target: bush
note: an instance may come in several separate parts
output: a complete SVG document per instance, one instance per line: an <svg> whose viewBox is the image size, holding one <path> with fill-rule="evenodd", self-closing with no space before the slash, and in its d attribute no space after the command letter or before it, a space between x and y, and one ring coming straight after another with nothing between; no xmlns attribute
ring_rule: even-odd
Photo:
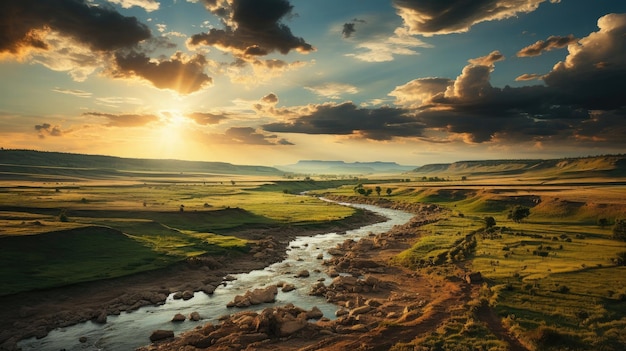
<svg viewBox="0 0 626 351"><path fill-rule="evenodd" d="M59 221L62 222L69 222L69 219L65 211L62 211L59 215Z"/></svg>
<svg viewBox="0 0 626 351"><path fill-rule="evenodd" d="M616 221L614 226L613 229L613 238L619 240L626 241L626 220L622 219Z"/></svg>

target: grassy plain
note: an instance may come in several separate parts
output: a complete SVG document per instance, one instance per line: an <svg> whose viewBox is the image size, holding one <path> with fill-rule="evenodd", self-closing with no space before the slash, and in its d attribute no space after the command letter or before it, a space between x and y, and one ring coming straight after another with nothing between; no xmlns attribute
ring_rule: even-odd
<svg viewBox="0 0 626 351"><path fill-rule="evenodd" d="M315 226L341 220L354 214L355 210L308 197L293 195L323 183L294 181L283 183L278 191L261 187L268 182L258 177L225 177L208 182L197 177L153 180L149 183L121 177L113 179L81 179L72 183L43 181L27 182L8 180L0 182L0 276L3 282L0 295L64 285L85 281L122 276L163 267L187 258L200 255L232 255L248 251L251 237L239 235L249 229L282 226Z"/></svg>
<svg viewBox="0 0 626 351"><path fill-rule="evenodd" d="M420 236L413 246L392 259L394 263L415 269L424 274L445 275L450 264L461 264L470 270L480 272L485 279L480 300L467 307L470 312L453 318L430 336L408 344L397 345L396 350L412 350L419 346L445 350L459 349L463 344L471 349L507 350L478 318L480 305L489 306L502 320L503 325L527 348L533 350L562 349L621 350L626 344L626 266L617 266L615 258L626 252L626 243L612 238L612 227L616 220L626 218L626 183L622 177L599 177L595 174L561 177L552 170L527 178L516 175L495 175L484 170L485 174L462 178L459 174L443 175L435 182L420 174L412 174L410 181L378 185L392 190L391 195L383 197L394 202L404 203L423 202L435 203L448 209L448 215L442 220L422 227ZM469 256L437 261L437 257L446 258L464 236L473 233L477 239L476 247ZM508 218L509 210L518 205L530 207L530 216L518 223ZM346 186L329 191L337 195L355 196L354 187ZM498 223L491 231L484 231L484 218L490 216ZM365 188L373 188L377 185L364 183Z"/></svg>

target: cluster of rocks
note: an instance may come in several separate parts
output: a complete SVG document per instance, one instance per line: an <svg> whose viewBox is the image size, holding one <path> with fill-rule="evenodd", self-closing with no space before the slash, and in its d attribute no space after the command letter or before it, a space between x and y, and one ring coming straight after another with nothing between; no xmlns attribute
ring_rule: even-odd
<svg viewBox="0 0 626 351"><path fill-rule="evenodd" d="M321 319L324 315L316 306L307 311L291 304L280 307L265 308L262 312L244 312L222 317L219 325L208 324L186 333L175 339L173 331L161 330L154 331L150 340L157 343L137 349L141 351L150 351L180 349L201 349L211 347L216 350L225 349L244 349L256 343L266 342L276 339L288 337L298 334L309 335L319 333L322 328L308 321ZM166 342L157 342L163 340Z"/></svg>
<svg viewBox="0 0 626 351"><path fill-rule="evenodd" d="M227 307L237 307L242 308L260 304L274 302L278 291L277 285L271 285L265 288L261 288L247 291L244 295L236 295L234 299L227 304Z"/></svg>

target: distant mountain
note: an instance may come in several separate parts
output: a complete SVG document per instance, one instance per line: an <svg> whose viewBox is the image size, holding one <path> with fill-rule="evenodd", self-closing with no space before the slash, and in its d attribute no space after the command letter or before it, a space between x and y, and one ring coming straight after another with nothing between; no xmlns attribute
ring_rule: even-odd
<svg viewBox="0 0 626 351"><path fill-rule="evenodd" d="M557 176L561 177L586 175L591 176L626 176L626 155L608 155L606 156L594 156L575 158L552 159L502 160L462 161L446 164L429 164L416 168L412 172L420 174L437 175L452 175L469 176L490 175L494 176L517 175Z"/></svg>
<svg viewBox="0 0 626 351"><path fill-rule="evenodd" d="M281 175L285 173L273 167L245 165L234 165L229 163L196 161L125 158L110 156L92 155L24 150L0 150L0 174L2 178L7 178L7 174L20 174L31 175L35 174L58 175L72 177L112 177L136 173L143 176L156 176L156 172L162 177L166 172L176 176L182 173L221 174L236 175Z"/></svg>
<svg viewBox="0 0 626 351"><path fill-rule="evenodd" d="M299 160L296 164L279 166L274 167L288 172L304 174L329 174L356 175L369 174L392 173L400 173L413 170L416 166L406 166L400 165L394 162L361 162L347 163L343 161L302 160Z"/></svg>

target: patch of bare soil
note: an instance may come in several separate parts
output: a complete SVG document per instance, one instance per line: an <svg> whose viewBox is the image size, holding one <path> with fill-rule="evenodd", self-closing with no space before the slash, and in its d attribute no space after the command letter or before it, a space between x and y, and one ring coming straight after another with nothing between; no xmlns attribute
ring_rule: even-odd
<svg viewBox="0 0 626 351"><path fill-rule="evenodd" d="M39 291L33 291L0 297L0 350L17 350L16 343L20 340L31 337L42 337L55 328L64 327L91 320L106 324L107 315L116 315L122 312L135 310L143 306L163 304L170 293L181 292L203 291L210 294L220 284L228 274L241 273L263 268L284 258L288 243L297 236L312 235L335 231L339 232L382 221L384 218L369 212L360 212L361 214L322 228L279 227L249 230L230 234L247 238L264 238L256 241L249 254L240 254L222 257L203 257L178 263L167 268L114 279L104 280Z"/></svg>

